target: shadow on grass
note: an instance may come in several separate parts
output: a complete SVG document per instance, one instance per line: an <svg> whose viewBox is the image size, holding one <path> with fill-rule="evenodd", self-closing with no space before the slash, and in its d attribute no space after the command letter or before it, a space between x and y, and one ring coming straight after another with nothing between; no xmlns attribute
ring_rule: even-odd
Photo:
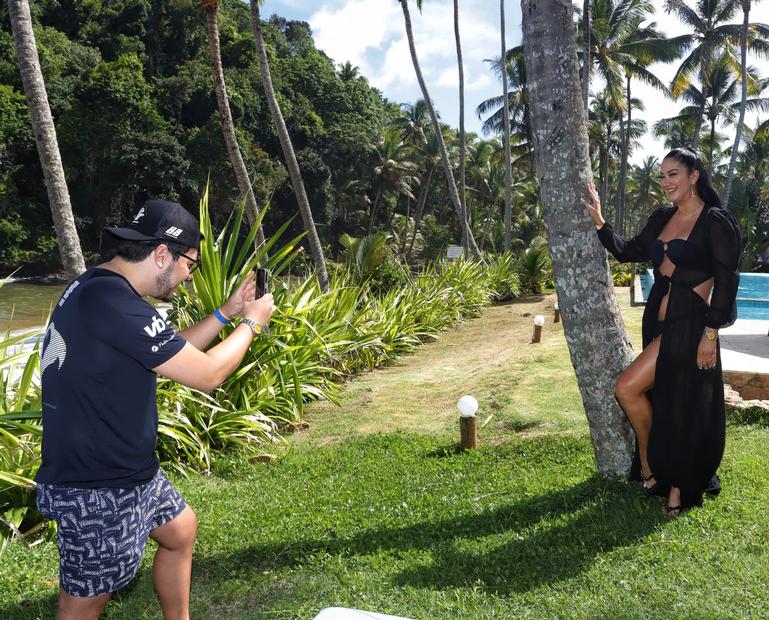
<svg viewBox="0 0 769 620"><path fill-rule="evenodd" d="M511 502L492 510L441 520L432 520L398 528L373 529L351 537L339 536L333 533L321 539L296 539L277 544L247 546L235 553L194 558L193 589L197 600L217 600L225 582L233 580L252 581L261 571L288 568L296 574L320 555L337 556L359 567L366 565L365 556L391 552L395 572L389 577L393 586L435 589L473 587L497 594L522 593L541 586L572 578L587 570L597 557L614 549L632 544L649 534L660 524L656 502L642 499L638 492L624 483L594 476L581 483L559 491ZM24 608L0 608L0 618L17 619L52 617L55 601L51 596L27 602ZM116 611L119 618L134 605L125 591L118 595L126 609Z"/></svg>
<svg viewBox="0 0 769 620"><path fill-rule="evenodd" d="M257 571L292 568L294 572L306 562L323 555L358 559L383 552L393 554L392 562L405 567L393 577L393 585L436 589L471 586L502 594L527 591L542 585L571 578L586 570L598 556L616 548L632 544L646 536L660 524L657 502L643 498L626 484L594 476L584 482L558 492L529 498L477 514L470 514L453 519L428 521L400 528L374 529L352 537L334 536L312 540L295 540L285 544L253 545L233 554L196 558L194 573L204 577L197 584L215 591L218 587L216 575L226 575L228 579L246 579ZM430 559L415 566L413 561L400 559L413 551L429 551Z"/></svg>

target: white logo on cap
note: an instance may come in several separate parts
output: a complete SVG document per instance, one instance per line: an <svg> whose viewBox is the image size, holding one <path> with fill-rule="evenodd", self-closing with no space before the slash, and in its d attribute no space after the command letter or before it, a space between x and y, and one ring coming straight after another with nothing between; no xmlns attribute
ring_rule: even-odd
<svg viewBox="0 0 769 620"><path fill-rule="evenodd" d="M165 234L172 237L177 238L182 234L183 230L179 228L172 226L166 230L164 234Z"/></svg>
<svg viewBox="0 0 769 620"><path fill-rule="evenodd" d="M137 213L134 218L132 222L132 224L136 224L145 214L145 209L143 206Z"/></svg>

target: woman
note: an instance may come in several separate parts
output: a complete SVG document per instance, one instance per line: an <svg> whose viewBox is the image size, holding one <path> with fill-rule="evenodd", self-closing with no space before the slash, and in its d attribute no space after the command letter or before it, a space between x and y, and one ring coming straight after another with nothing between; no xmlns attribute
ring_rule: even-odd
<svg viewBox="0 0 769 620"><path fill-rule="evenodd" d="M742 244L739 228L733 216L723 208L701 160L689 149L677 148L668 153L661 164L661 185L674 207L660 207L652 213L640 234L631 240L624 240L604 221L598 196L592 183L588 189L589 202L583 201L594 221L601 243L621 262L653 262L655 279L646 304L642 323L643 351L617 379L616 395L636 434L641 476L646 494L668 495L663 512L674 517L687 507L701 504L703 491L717 493L720 489L716 473L723 454L725 437L724 395L717 330L733 323L736 318L736 295L739 282L738 267Z"/></svg>

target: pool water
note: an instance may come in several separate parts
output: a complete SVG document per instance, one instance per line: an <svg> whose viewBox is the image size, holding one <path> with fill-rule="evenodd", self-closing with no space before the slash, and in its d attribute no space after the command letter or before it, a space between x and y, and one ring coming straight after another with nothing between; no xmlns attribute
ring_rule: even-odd
<svg viewBox="0 0 769 620"><path fill-rule="evenodd" d="M769 273L743 273L740 277L740 284L737 295L737 305L738 319L769 320ZM643 298L646 301L653 282L653 271L650 269L640 275Z"/></svg>

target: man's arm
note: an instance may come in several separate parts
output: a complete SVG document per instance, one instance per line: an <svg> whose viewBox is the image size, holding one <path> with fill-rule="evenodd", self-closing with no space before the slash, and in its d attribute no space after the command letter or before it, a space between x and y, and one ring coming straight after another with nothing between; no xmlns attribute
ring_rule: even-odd
<svg viewBox="0 0 769 620"><path fill-rule="evenodd" d="M226 324L221 321L214 315L210 315L198 323L179 332L177 334L200 351L205 350ZM219 309L220 314L228 321L233 319L242 314L245 302L254 300L255 287L254 280L254 273L250 272L241 284L225 303Z"/></svg>
<svg viewBox="0 0 769 620"><path fill-rule="evenodd" d="M167 361L152 370L158 374L178 382L188 387L208 392L222 384L239 366L253 339L252 331L247 325L241 324L223 341L204 353L189 342L175 355ZM268 294L255 301L247 301L243 303L243 316L251 319L261 325L267 324L275 308L272 295ZM209 317L194 327L199 326L210 319L218 320L214 317Z"/></svg>

